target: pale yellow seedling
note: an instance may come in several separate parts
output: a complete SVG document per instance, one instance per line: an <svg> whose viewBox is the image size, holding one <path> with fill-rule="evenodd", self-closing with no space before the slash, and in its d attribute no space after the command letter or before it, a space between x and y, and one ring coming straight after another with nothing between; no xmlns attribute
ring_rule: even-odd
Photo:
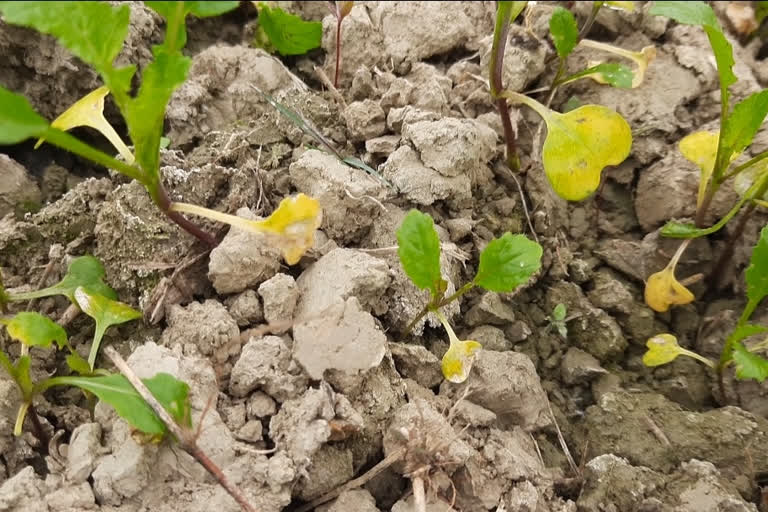
<svg viewBox="0 0 768 512"><path fill-rule="evenodd" d="M87 126L97 130L105 136L128 164L133 164L134 156L116 132L103 115L105 99L110 91L106 86L102 86L83 97L71 106L51 123L51 127L64 131L83 126ZM41 138L36 142L35 149L43 143L45 139Z"/></svg>
<svg viewBox="0 0 768 512"><path fill-rule="evenodd" d="M676 253L667 266L662 270L651 275L646 283L645 292L645 301L647 305L657 312L666 312L673 305L682 305L687 304L693 301L695 297L693 293L677 280L674 273L677 264L685 249L690 242L690 238L681 244Z"/></svg>
<svg viewBox="0 0 768 512"><path fill-rule="evenodd" d="M678 346L677 338L671 334L659 334L647 340L646 346L648 349L644 355L642 360L645 366L652 367L666 364L674 360L680 355L685 355L704 363L711 368L715 367L714 363L708 359L694 352Z"/></svg>
<svg viewBox="0 0 768 512"><path fill-rule="evenodd" d="M318 200L301 193L295 196L283 199L276 210L267 219L256 221L185 203L173 203L169 210L194 214L228 224L247 231L256 232L266 236L269 242L280 249L287 264L291 265L296 264L309 248L313 247L315 231L320 227L322 220L322 213Z"/></svg>
<svg viewBox="0 0 768 512"><path fill-rule="evenodd" d="M479 342L471 340L459 340L455 333L445 317L438 310L435 313L448 333L450 345L448 350L442 358L441 368L444 376L447 380L453 383L463 383L468 377L475 359L476 353L482 346Z"/></svg>

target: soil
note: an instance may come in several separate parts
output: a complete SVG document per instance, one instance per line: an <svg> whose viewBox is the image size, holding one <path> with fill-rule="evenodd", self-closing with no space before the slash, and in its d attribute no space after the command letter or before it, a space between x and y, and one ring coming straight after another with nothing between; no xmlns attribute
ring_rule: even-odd
<svg viewBox="0 0 768 512"><path fill-rule="evenodd" d="M678 141L693 130L716 126L719 113L718 75L703 31L649 15L644 1L634 13L603 8L589 37L636 50L653 43L659 52L639 88L623 91L583 80L561 89L551 104L558 110L571 99L613 107L629 121L635 142L626 162L605 171L600 192L584 202L569 204L552 194L540 164L541 125L528 110L511 108L520 141L522 198L503 160L502 126L487 91L487 71L494 21L494 2L358 2L344 23L342 72L337 93L325 87L319 73L333 77L336 25L324 2L277 2L288 10L323 23L323 49L283 60L251 46L256 13L247 5L223 17L189 21L190 76L168 106L166 132L172 145L162 153L162 175L174 199L252 218L267 216L286 195L302 192L320 199L324 220L314 248L292 268L258 237L232 228L211 252L162 216L140 185L46 145L32 152L32 142L4 148L0 160L0 267L6 288L21 290L58 281L72 257L92 253L102 261L120 300L144 311L144 320L110 329L103 342L118 349L142 378L166 371L190 383L194 423L202 422L199 444L260 512L292 511L353 479L399 451L406 454L365 483L316 508L328 512L414 511L409 475L424 476L429 511L642 512L767 511L763 486L768 476L768 385L728 379L723 397L713 374L689 358L652 370L641 363L647 337L667 331L704 355L715 356L743 306L743 271L767 214L752 216L716 291L702 297L703 283L693 285L697 302L657 315L643 303L643 280L666 265L678 242L659 237L665 221L693 215L699 171L677 151ZM92 416L79 393L52 391L36 403L40 421L58 442L43 448L32 434L11 435L19 396L5 374L0 375L0 511L237 511L239 505L189 457L170 443L141 444L110 408L100 403ZM466 383L458 385L443 380L439 361L449 344L439 322L429 315L407 336L404 328L425 304L426 296L410 284L397 260L395 230L410 207L432 214L442 243L442 266L449 294L473 277L481 248L505 231L530 235L524 204L544 252L542 269L525 288L509 295L474 290L444 310L461 339L476 339L484 346ZM98 85L97 75L48 37L0 22L0 81L50 119ZM524 91L548 85L556 72L547 24L554 5L537 1L511 30L503 71L508 89ZM358 156L380 172L387 184L316 149L316 144L266 102L253 85L304 115L345 155ZM120 63L145 64L163 33L160 19L141 4L132 3L131 29ZM735 101L768 85L768 61L758 59L759 42L744 46L733 36L738 83L732 90ZM711 271L736 223L722 233L693 242L678 268L680 277ZM66 326L77 349L86 355L94 326L81 316ZM52 373L65 367L55 353L33 350L35 371ZM547 316L559 302L568 306L567 338L553 329ZM59 319L69 304L61 298L36 301L34 309ZM708 221L721 217L733 202L733 192L725 189L715 197ZM580 48L568 62L574 72L601 55ZM768 128L757 135L751 154L768 149ZM584 20L592 3L572 2L577 18ZM106 114L128 138L114 106ZM104 147L95 134L79 129L75 134ZM208 221L205 229L223 235L227 229ZM765 304L755 318L768 320Z"/></svg>

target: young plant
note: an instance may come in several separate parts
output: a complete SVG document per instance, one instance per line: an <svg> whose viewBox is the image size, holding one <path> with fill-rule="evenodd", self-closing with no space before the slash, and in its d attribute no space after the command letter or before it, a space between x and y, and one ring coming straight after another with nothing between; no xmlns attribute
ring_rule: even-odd
<svg viewBox="0 0 768 512"><path fill-rule="evenodd" d="M338 89L338 83L340 71L342 44L341 33L341 29L344 18L350 13L354 5L354 1L329 1L329 7L336 20L336 54L334 80L334 87Z"/></svg>
<svg viewBox="0 0 768 512"><path fill-rule="evenodd" d="M697 359L716 371L720 379L721 394L723 390L724 372L731 364L735 367L737 379L754 379L761 382L768 377L768 361L757 353L768 349L768 338L751 346L746 346L743 342L747 337L768 333L768 327L748 323L757 307L768 294L768 225L762 229L760 238L752 253L750 264L745 273L747 288L747 301L736 326L725 342L718 362L712 361L692 351L683 348L678 345L676 337L671 334L660 334L649 339L646 345L648 349L643 358L643 362L648 366L657 366L673 361L679 354Z"/></svg>
<svg viewBox="0 0 768 512"><path fill-rule="evenodd" d="M0 2L0 12L7 23L29 27L53 36L71 52L98 72L105 85L86 96L51 124L36 113L25 98L0 87L0 144L17 144L29 138L41 139L106 167L111 168L142 184L160 210L181 227L203 241L215 246L215 238L171 209L172 202L161 181L159 170L159 152L166 107L172 94L185 80L192 60L181 52L186 43L185 17L190 14L199 17L215 16L235 8L239 2L172 2L154 1L145 3L167 21L164 43L153 47L153 59L142 72L140 85L136 96L130 96L136 66L115 68L114 61L121 49L128 30L130 8L126 5L114 6L101 2L5 2ZM122 155L125 161L118 160L86 144L63 131L81 125L91 126L104 133ZM100 114L107 89L111 93L126 123L134 148L133 156Z"/></svg>
<svg viewBox="0 0 768 512"><path fill-rule="evenodd" d="M412 209L404 219L397 233L399 259L407 276L420 289L429 291L430 299L420 314L409 323L405 333L410 331L420 319L429 313L434 313L448 333L450 345L442 360L442 369L445 379L455 383L461 383L468 377L476 352L482 345L472 340L459 340L440 309L457 299L476 286L494 292L509 293L528 281L540 268L542 252L541 246L522 235L505 234L500 238L492 240L481 253L478 270L473 280L460 288L450 296L446 297L447 283L442 277L440 265L440 242L431 216Z"/></svg>
<svg viewBox="0 0 768 512"><path fill-rule="evenodd" d="M679 147L682 155L701 169L698 189L695 222L691 224L670 221L661 229L661 234L668 237L690 239L715 233L746 206L745 211L712 272L713 281L717 281L731 257L735 242L742 234L747 221L757 207L768 207L768 150L741 164L734 163L750 145L768 113L768 89L754 93L731 107L729 88L738 81L732 70L734 63L732 46L726 38L711 7L703 2L655 2L650 13L669 17L683 24L701 26L706 33L713 51L719 77L721 103L720 122L721 130L714 132L701 131L690 134L681 140ZM646 285L646 302L657 311L665 311L670 304L684 304L694 300L693 294L674 279L674 267L689 243L683 242L665 270L651 276ZM728 213L714 225L705 228L705 217L714 196L723 184L732 179L740 198ZM670 300L653 301L654 297L660 298L666 295Z"/></svg>
<svg viewBox="0 0 768 512"><path fill-rule="evenodd" d="M272 53L277 52L284 56L297 55L302 55L313 49L320 47L322 38L322 23L305 21L298 16L288 13L277 7L271 7L263 2L252 2L258 9L258 18L259 24L256 36L256 45Z"/></svg>
<svg viewBox="0 0 768 512"><path fill-rule="evenodd" d="M568 332L567 325L567 309L565 304L559 303L554 307L550 317L550 322L548 328L557 332L562 339L567 339Z"/></svg>
<svg viewBox="0 0 768 512"><path fill-rule="evenodd" d="M503 55L510 24L525 6L526 2L498 2L496 24L490 62L490 90L501 116L507 148L507 164L513 170L519 169L519 161L516 152L514 135L508 113L507 100L526 105L537 113L548 126L542 154L543 166L548 179L555 192L561 197L570 201L581 201L596 191L599 185L603 168L608 165L618 165L628 157L632 141L629 124L617 113L609 108L595 105L586 105L563 114L551 110L545 105L523 94L503 89L502 79ZM551 90L550 101L559 85L587 76L599 76L616 85L628 85L632 81L627 79L633 74L629 70L617 65L599 64L577 76L563 77L566 58L574 49L582 36L570 11L558 7L549 24L559 61L559 67ZM594 17L602 2L598 2L592 13Z"/></svg>

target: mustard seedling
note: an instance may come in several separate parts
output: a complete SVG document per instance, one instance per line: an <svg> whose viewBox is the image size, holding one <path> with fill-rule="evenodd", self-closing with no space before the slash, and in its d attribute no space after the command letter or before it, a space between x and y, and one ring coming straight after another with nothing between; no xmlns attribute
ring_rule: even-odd
<svg viewBox="0 0 768 512"><path fill-rule="evenodd" d="M463 382L469 375L476 352L481 346L476 340L459 340L440 309L457 299L476 286L494 292L509 293L526 283L541 267L542 247L524 236L505 233L502 237L492 240L481 253L478 269L474 279L446 298L447 282L443 279L440 264L440 242L431 216L412 209L404 219L397 232L399 259L406 274L417 288L429 291L430 299L418 316L411 321L406 329L407 334L427 313L433 313L439 319L449 336L450 347L442 359L442 369L445 379L455 383Z"/></svg>
<svg viewBox="0 0 768 512"><path fill-rule="evenodd" d="M514 135L507 111L507 100L526 105L542 117L547 127L547 136L544 143L542 158L544 169L551 186L560 197L570 201L579 201L587 198L598 189L603 168L609 165L617 165L626 159L631 148L632 138L628 123L616 112L606 107L595 105L585 105L564 114L553 111L543 104L523 94L503 89L501 78L503 62L503 53L510 24L525 7L526 2L498 2L496 22L490 65L490 90L501 116L507 147L507 163L512 170L519 168L519 160L516 154ZM573 76L562 79L567 57L576 47L582 35L571 12L558 7L554 12L550 22L550 29L559 60L559 67L551 91L550 101L557 87L563 83L587 76L596 75L610 79L614 85L629 85L632 72L617 65L601 64L578 77ZM592 15L596 16L602 2L597 2Z"/></svg>
<svg viewBox="0 0 768 512"><path fill-rule="evenodd" d="M679 148L684 157L700 168L694 224L669 221L660 231L663 236L686 239L709 235L718 231L745 207L744 213L713 270L711 282L716 284L731 257L735 242L742 234L747 221L757 207L768 207L768 151L763 152L743 163L737 164L737 160L750 145L768 113L768 89L754 93L731 107L731 94L729 88L738 81L732 69L734 62L732 46L726 38L712 8L704 2L681 2L666 1L654 3L650 13L672 18L679 23L699 26L705 31L712 49L719 77L721 106L720 117L720 130L693 132L680 141ZM665 270L652 275L646 284L646 303L657 311L665 311L670 305L690 303L694 298L692 293L674 279L674 268L688 244L683 242ZM740 197L729 212L712 226L705 227L705 217L714 196L721 187L730 179Z"/></svg>
<svg viewBox="0 0 768 512"><path fill-rule="evenodd" d="M313 21L306 21L295 15L286 12L279 7L273 7L263 2L252 2L258 8L258 20L259 24L256 36L256 45L273 53L277 52L284 56L301 55L320 46L322 38L322 23Z"/></svg>
<svg viewBox="0 0 768 512"><path fill-rule="evenodd" d="M113 169L142 184L160 210L186 231L211 245L216 245L214 237L170 208L172 202L162 183L159 170L159 152L166 107L172 94L185 80L192 60L181 53L186 43L185 17L190 14L199 17L215 16L235 8L239 2L172 2L154 1L145 3L166 20L165 40L152 48L153 59L141 72L141 83L135 96L131 96L132 82L136 70L135 66L116 68L113 63L123 45L128 30L130 9L127 5L113 6L103 2L0 2L0 11L6 23L28 27L53 36L72 53L99 73L105 85L81 99L51 124L36 113L25 98L0 87L0 144L17 144L29 138L43 140L104 166ZM121 161L82 142L64 131L77 126L90 126L103 133L123 157ZM132 154L101 114L107 91L111 93L125 121L134 149Z"/></svg>
<svg viewBox="0 0 768 512"><path fill-rule="evenodd" d="M750 263L745 273L747 300L736 326L724 343L719 361L715 362L690 350L680 347L675 336L669 333L659 334L649 339L646 345L648 349L643 358L644 365L653 367L669 363L680 355L691 357L703 363L716 371L720 377L721 393L723 389L724 372L730 365L734 365L736 377L740 379L753 379L761 382L768 377L768 360L757 354L768 349L768 337L757 343L747 346L744 342L747 338L768 333L768 327L754 324L749 321L757 307L768 295L768 225L762 229L760 238L752 253Z"/></svg>
<svg viewBox="0 0 768 512"><path fill-rule="evenodd" d="M342 24L344 19L351 11L354 6L354 1L334 1L329 3L329 7L336 20L336 54L334 80L334 87L338 88L338 83L340 71L342 46L342 41L341 37L342 31Z"/></svg>

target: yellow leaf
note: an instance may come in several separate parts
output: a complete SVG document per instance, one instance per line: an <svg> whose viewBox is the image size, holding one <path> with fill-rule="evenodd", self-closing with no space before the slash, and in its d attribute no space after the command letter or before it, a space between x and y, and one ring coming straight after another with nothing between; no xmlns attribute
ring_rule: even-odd
<svg viewBox="0 0 768 512"><path fill-rule="evenodd" d="M692 133L682 139L679 143L679 149L684 157L699 167L701 171L698 190L697 201L697 206L700 206L705 196L707 187L712 175L715 163L719 136L719 132L700 131Z"/></svg>
<svg viewBox="0 0 768 512"><path fill-rule="evenodd" d="M644 75L651 62L655 59L657 52L655 46L651 45L643 48L638 52L628 50L605 43L585 39L580 41L579 45L600 50L627 58L635 62L637 68L634 73L632 84L632 88L636 88L640 86L644 79Z"/></svg>
<svg viewBox="0 0 768 512"><path fill-rule="evenodd" d="M635 1L605 1L605 4L609 6L618 8L630 12L634 12L635 8Z"/></svg>
<svg viewBox="0 0 768 512"><path fill-rule="evenodd" d="M607 107L595 105L586 105L565 114L550 112L545 118L548 129L542 156L545 171L553 188L558 195L566 200L577 201L587 198L598 188L603 168L608 165L617 165L624 161L629 154L632 142L632 137L629 125L619 114Z"/></svg>
<svg viewBox="0 0 768 512"><path fill-rule="evenodd" d="M134 157L117 133L103 116L105 98L110 92L106 86L102 86L83 97L71 106L51 123L52 127L64 131L83 126L91 127L102 133L113 145L128 164L134 163ZM35 149L45 140L41 138L36 142Z"/></svg>
<svg viewBox="0 0 768 512"><path fill-rule="evenodd" d="M693 301L695 296L674 277L674 268L667 267L662 271L652 274L647 281L645 289L645 300L647 305L657 312L664 312L668 310L671 305L682 305L687 304Z"/></svg>
<svg viewBox="0 0 768 512"><path fill-rule="evenodd" d="M444 377L449 381L455 383L461 383L466 380L471 370L477 351L483 346L476 341L468 340L464 341L460 340L451 341L451 345L442 360L441 366Z"/></svg>
<svg viewBox="0 0 768 512"><path fill-rule="evenodd" d="M651 367L666 364L672 361L682 353L682 348L678 345L676 337L670 334L659 334L647 340L646 346L648 350L644 355L642 359L644 365Z"/></svg>

